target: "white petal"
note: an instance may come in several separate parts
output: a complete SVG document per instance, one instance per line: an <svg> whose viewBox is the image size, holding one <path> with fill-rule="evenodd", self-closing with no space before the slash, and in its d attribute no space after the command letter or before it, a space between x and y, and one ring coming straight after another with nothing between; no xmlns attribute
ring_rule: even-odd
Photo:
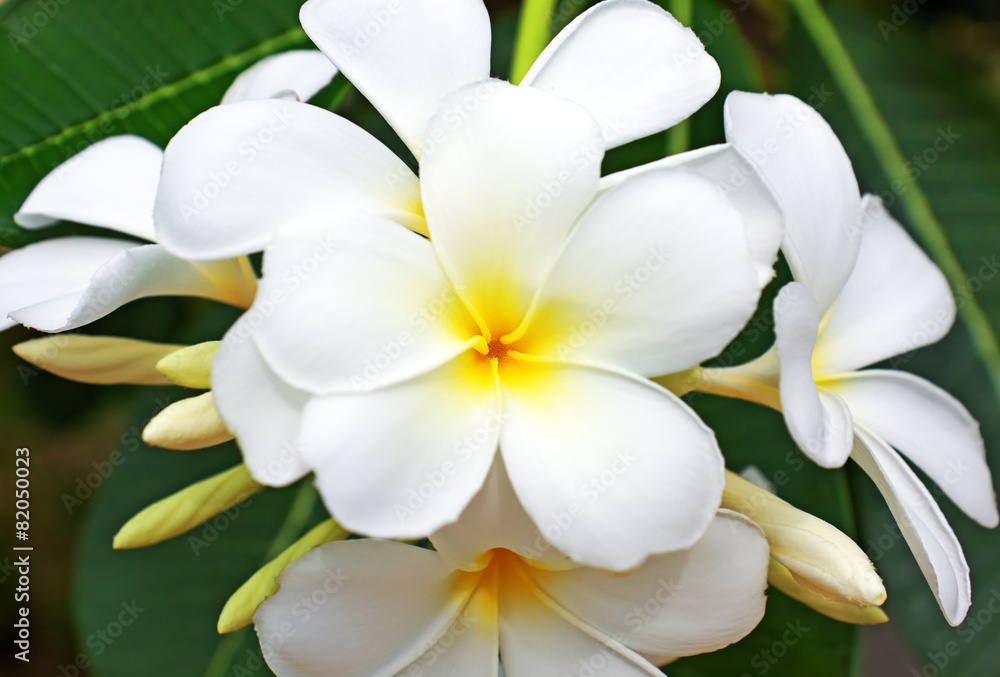
<svg viewBox="0 0 1000 677"><path fill-rule="evenodd" d="M197 260L225 258L262 250L281 229L292 224L323 223L343 213L365 212L383 214L418 230L424 230L417 179L407 166L372 136L343 118L317 107L292 101L272 99L218 106L198 116L178 133L167 147L155 214L158 239L175 254Z"/></svg>
<svg viewBox="0 0 1000 677"><path fill-rule="evenodd" d="M771 95L734 92L727 97L725 111L727 139L742 150L757 166L776 194L784 209L786 234L783 249L795 279L806 285L816 298L820 316L831 306L847 279L855 262L860 241L860 194L850 161L836 136L820 115L810 106L790 95Z"/></svg>
<svg viewBox="0 0 1000 677"><path fill-rule="evenodd" d="M14 217L17 224L30 229L44 227L63 220L113 229L148 240L154 240L153 207L164 153L158 146L143 138L131 134L102 139L57 167L37 184Z"/></svg>
<svg viewBox="0 0 1000 677"><path fill-rule="evenodd" d="M616 640L583 623L559 607L522 577L522 584L506 586L500 599L500 654L505 674L509 677L529 677L567 675L599 675L603 677L662 677L662 673L640 656ZM525 575L518 572L510 575L520 578Z"/></svg>
<svg viewBox="0 0 1000 677"><path fill-rule="evenodd" d="M0 316L3 320L2 328L13 326L16 322L7 319L10 313L39 304L59 307L52 309L64 319L71 313L76 303L98 269L119 254L137 246L135 242L108 238L86 237L70 237L53 239L29 245L0 256Z"/></svg>
<svg viewBox="0 0 1000 677"><path fill-rule="evenodd" d="M397 673L396 677L499 677L499 642L498 609L495 590L481 585L473 593L459 615L455 618L441 637L416 660L405 669Z"/></svg>
<svg viewBox="0 0 1000 677"><path fill-rule="evenodd" d="M320 395L371 390L424 372L449 360L461 351L478 330L444 277L429 241L388 220L366 214L285 235L268 249L264 261L264 275L254 309L264 322L253 334L262 355L281 377L295 387Z"/></svg>
<svg viewBox="0 0 1000 677"><path fill-rule="evenodd" d="M212 362L212 390L218 410L230 431L236 435L245 463L256 480L269 486L286 486L303 477L309 470L301 457L298 440L302 412L309 398L308 394L290 386L277 376L261 357L253 340L250 322L253 315L249 313L243 316L227 333Z"/></svg>
<svg viewBox="0 0 1000 677"><path fill-rule="evenodd" d="M419 159L427 125L443 98L467 84L490 77L491 22L482 0L423 0L419 2L374 0L310 0L301 8L300 17L303 28L313 41L382 114Z"/></svg>
<svg viewBox="0 0 1000 677"><path fill-rule="evenodd" d="M49 240L17 251L24 254L16 259L21 265L32 264L35 285L30 292L47 291L46 298L9 312L10 316L21 324L47 332L59 332L77 328L99 319L133 300L155 296L192 296L208 298L239 306L248 304L253 297L254 284L243 265L236 259L198 264L171 256L161 245L136 245L126 241L74 237ZM19 302L25 296L19 292L14 298ZM21 285L30 281L25 275L20 281ZM91 276L86 278L87 267L91 268Z"/></svg>
<svg viewBox="0 0 1000 677"><path fill-rule="evenodd" d="M447 273L497 334L516 329L540 281L550 268L574 222L596 193L603 150L600 132L590 115L579 106L535 90L492 81L467 88L446 100L442 112L432 120L428 133L429 144L421 166L421 184L431 239ZM455 120L464 105L470 109Z"/></svg>
<svg viewBox="0 0 1000 677"><path fill-rule="evenodd" d="M784 234L784 216L777 199L760 174L739 149L730 144L720 144L670 156L661 160L602 177L599 189L604 192L635 176L657 169L677 167L710 181L724 193L743 218L753 259L762 289L774 276L774 265Z"/></svg>
<svg viewBox="0 0 1000 677"><path fill-rule="evenodd" d="M824 382L847 402L855 420L897 449L920 468L967 514L984 526L993 528L998 525L997 503L983 440L978 423L958 400L926 380L904 372L884 370L870 370L840 377Z"/></svg>
<svg viewBox="0 0 1000 677"><path fill-rule="evenodd" d="M822 467L833 468L842 466L849 456L853 438L853 427L850 410L840 397L829 389L816 386L811 362L819 324L816 302L806 286L794 281L782 288L774 302L775 329L777 354L780 361L780 400L786 426L799 448L811 459Z"/></svg>
<svg viewBox="0 0 1000 677"><path fill-rule="evenodd" d="M836 374L851 371L938 341L948 332L955 320L956 305L947 280L939 269L886 210L879 199L867 195L864 200L863 234L857 262L826 321L817 347L816 362L818 371L823 374Z"/></svg>
<svg viewBox="0 0 1000 677"><path fill-rule="evenodd" d="M416 660L448 630L472 592L466 582L469 575L457 571L436 553L400 543L363 540L334 542L312 550L291 563L278 578L279 591L264 601L253 616L265 658L273 670L283 677L390 677Z"/></svg>
<svg viewBox="0 0 1000 677"><path fill-rule="evenodd" d="M603 194L579 221L537 299L526 333L527 344L515 343L518 351L604 363L650 377L685 370L721 352L746 324L756 309L760 290L740 214L717 188L706 180L682 170L664 169L644 173Z"/></svg>
<svg viewBox="0 0 1000 677"><path fill-rule="evenodd" d="M445 365L413 379L369 393L337 395L313 399L305 409L301 437L304 458L316 472L318 488L331 514L348 530L368 535L397 538L422 537L456 520L483 484L493 462L500 428L499 403L493 376L478 354L464 354Z"/></svg>
<svg viewBox="0 0 1000 677"><path fill-rule="evenodd" d="M642 0L606 0L580 15L548 45L521 83L546 90L581 104L591 112L603 128L608 147L613 147L662 131L687 118L714 96L720 84L720 68L692 31L653 3Z"/></svg>
<svg viewBox="0 0 1000 677"><path fill-rule="evenodd" d="M860 424L856 426L858 441L854 446L851 456L876 484L889 507L949 623L953 626L959 625L966 615L971 604L971 587L968 565L961 547L953 531L928 490L900 456L879 437Z"/></svg>
<svg viewBox="0 0 1000 677"><path fill-rule="evenodd" d="M295 50L279 54L268 56L241 73L228 88L222 100L222 104L270 98L289 90L295 93L301 101L307 101L330 83L337 73L337 69L322 52L314 50Z"/></svg>
<svg viewBox="0 0 1000 677"><path fill-rule="evenodd" d="M547 539L579 563L614 570L625 570L638 566L648 555L689 547L701 537L715 516L724 483L722 458L713 434L681 400L651 382L624 374L573 364L529 364L522 375L508 371L522 368L516 361L501 368L501 382L505 390L501 451L513 486L523 506Z"/></svg>
<svg viewBox="0 0 1000 677"><path fill-rule="evenodd" d="M704 537L688 550L652 557L634 572L624 576L612 576L594 569L584 568L555 572L530 568L529 573L540 589L572 614L644 655L658 657L654 662L662 664L680 657L714 651L742 638L756 626L764 614L769 554L768 544L759 528L743 516L729 511L721 511Z"/></svg>
<svg viewBox="0 0 1000 677"><path fill-rule="evenodd" d="M538 561L551 561L565 558L565 554L556 549L540 532L525 511L511 485L502 457L499 453L483 486L466 508L458 520L431 535L430 539L436 549L465 569L475 569L481 566L481 556L494 548L504 548L527 558Z"/></svg>

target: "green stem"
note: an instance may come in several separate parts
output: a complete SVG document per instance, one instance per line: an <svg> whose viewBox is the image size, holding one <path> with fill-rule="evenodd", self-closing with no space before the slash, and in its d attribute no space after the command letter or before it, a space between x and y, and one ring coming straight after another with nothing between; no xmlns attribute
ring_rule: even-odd
<svg viewBox="0 0 1000 677"><path fill-rule="evenodd" d="M295 495L284 521L272 541L262 563L270 562L294 542L304 529L317 503L318 496L311 482L304 482ZM206 669L205 677L222 677L230 672L233 662L246 637L245 629L231 633L222 638Z"/></svg>
<svg viewBox="0 0 1000 677"><path fill-rule="evenodd" d="M551 39L551 22L557 0L524 0L520 14L518 30L511 67L510 81L516 85L524 78L531 66Z"/></svg>
<svg viewBox="0 0 1000 677"><path fill-rule="evenodd" d="M928 199L913 176L907 170L906 161L889 125L879 111L874 99L831 21L817 0L790 0L846 99L851 112L875 154L884 173L894 187L913 228L924 243L954 289L963 289L969 280L952 249L941 225L934 214ZM969 332L976 351L985 364L996 395L1000 399L1000 346L986 314L975 298L967 298L960 310L960 315Z"/></svg>
<svg viewBox="0 0 1000 677"><path fill-rule="evenodd" d="M682 153L690 149L691 141L690 120L686 119L669 129L667 133L667 153L671 155ZM668 0L666 9L684 26L691 26L694 19L694 9L693 0Z"/></svg>

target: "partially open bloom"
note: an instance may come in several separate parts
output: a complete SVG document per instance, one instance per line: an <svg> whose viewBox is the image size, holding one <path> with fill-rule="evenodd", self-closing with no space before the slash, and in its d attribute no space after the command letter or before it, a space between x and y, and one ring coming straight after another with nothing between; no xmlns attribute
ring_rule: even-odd
<svg viewBox="0 0 1000 677"><path fill-rule="evenodd" d="M54 238L21 248L0 257L0 330L18 323L47 332L68 331L97 320L134 299L153 296L178 295L203 297L242 307L250 306L257 288L254 272L244 257L194 262L175 257L158 244L144 244L134 240L92 236ZM17 223L28 229L41 229L62 220L111 229L129 237L154 242L153 210L164 152L154 144L136 135L121 135L100 140L54 169L36 186L14 217ZM309 98L328 83L336 71L322 55L313 51L293 51L264 59L240 75L226 93L224 104L291 93Z"/></svg>
<svg viewBox="0 0 1000 677"><path fill-rule="evenodd" d="M768 548L757 527L734 512L721 511L701 540L689 550L652 557L635 571L615 576L566 561L539 563L502 548L484 552L476 569L461 569L440 553L394 542L359 540L326 544L300 557L280 575L278 592L258 607L254 620L267 663L279 677L398 675L496 677L500 666L508 677L572 674L663 675L655 666L679 657L719 649L745 636L763 616Z"/></svg>
<svg viewBox="0 0 1000 677"><path fill-rule="evenodd" d="M978 424L958 400L922 378L898 370L860 369L935 342L947 333L955 319L955 302L943 275L874 197L861 197L847 156L828 126L815 111L793 97L735 94L726 102L729 139L754 158L786 208L787 228L783 249L796 281L783 288L775 301L776 347L750 364L728 369L706 370L703 390L755 400L781 410L792 436L807 455L823 467L838 467L851 456L878 485L950 623L959 624L970 606L969 570L958 540L929 491L899 453L921 468L965 513L987 528L998 524L996 499Z"/></svg>
<svg viewBox="0 0 1000 677"><path fill-rule="evenodd" d="M420 180L376 140L333 114L293 102L271 101L220 107L191 122L168 146L157 210L157 231L172 250L194 257L234 255L265 247L264 274L255 306L230 330L213 364L212 392L257 481L282 486L312 471L331 515L352 531L387 538L424 536L455 520L482 485L499 447L516 493L539 528L572 513L572 526L553 539L559 549L583 563L615 569L634 567L650 554L691 546L708 527L722 494L723 463L712 434L685 404L646 378L689 369L718 353L750 318L780 243L781 217L768 191L752 174L739 198L728 198L711 174L746 160L724 147L600 182L604 148L662 129L693 111L717 86L717 68L694 37L661 9L641 0L611 0L584 14L545 51L522 87L487 79L488 27L480 2L459 2L443 20L430 6L405 5L384 35L357 53L341 51L344 36L369 3L312 2L303 8L303 23L314 39L382 110L420 159ZM214 173L231 162L240 138L270 129L261 154L208 193ZM639 77L622 56L641 54L648 67ZM615 115L624 118L628 134L608 136ZM607 61L586 71L597 54ZM587 491L605 497L594 506ZM402 49L419 38L421 50Z"/></svg>

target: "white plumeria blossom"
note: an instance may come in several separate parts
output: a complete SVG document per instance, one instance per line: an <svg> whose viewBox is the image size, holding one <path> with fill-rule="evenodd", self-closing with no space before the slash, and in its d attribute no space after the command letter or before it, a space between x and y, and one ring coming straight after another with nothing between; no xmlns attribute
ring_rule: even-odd
<svg viewBox="0 0 1000 677"><path fill-rule="evenodd" d="M997 503L978 423L958 400L928 381L903 371L863 368L936 342L947 333L955 321L955 302L945 277L874 196L860 196L850 162L832 130L813 109L794 97L733 93L727 101L728 139L758 161L759 168L782 202L787 220L783 249L796 281L783 288L775 301L776 346L768 353L743 367L707 371L707 381L717 391L748 397L781 409L790 432L805 453L823 467L837 467L852 457L878 485L951 625L961 623L971 603L969 569L958 540L929 491L905 461L903 456L926 473L959 508L986 528L998 525Z"/></svg>
<svg viewBox="0 0 1000 677"><path fill-rule="evenodd" d="M252 268L244 258L199 262L186 261L167 252L161 245L108 237L84 236L54 238L24 247L0 257L0 330L19 324L48 332L70 331L98 319L133 300L153 296L178 295L203 297L242 307L251 305L257 285ZM164 151L154 144L135 135L122 135L100 140L54 169L32 191L14 218L21 227L38 230L63 220L104 228L154 243L153 211ZM225 95L224 104L292 93L308 99L331 81L337 71L322 54L314 50L300 50L267 57L239 75Z"/></svg>
<svg viewBox="0 0 1000 677"><path fill-rule="evenodd" d="M475 568L461 568L440 553L394 542L361 539L324 545L299 558L279 576L279 590L257 608L254 620L266 661L278 677L337 675L345 677L445 676L491 677L578 674L611 674L623 677L663 675L655 666L681 657L716 650L744 637L764 614L768 545L757 526L739 514L721 510L703 537L690 550L655 556L627 575L613 575L566 561L540 563L499 547L482 554Z"/></svg>
<svg viewBox="0 0 1000 677"><path fill-rule="evenodd" d="M718 68L691 32L646 0L608 0L583 15L554 40L520 87L488 79L489 25L481 1L406 4L369 44L351 45L378 3L311 0L301 11L304 29L390 121L420 160L420 178L368 133L330 112L289 101L259 101L212 109L189 124L167 147L156 213L158 236L172 252L195 260L239 255L265 248L264 274L254 307L230 330L213 364L212 394L254 477L264 484L284 486L312 471L330 513L351 531L384 538L422 537L455 521L482 485L500 449L515 492L540 530L569 521L552 539L556 547L580 562L612 569L631 569L651 554L689 547L709 528L724 487L723 462L712 433L683 402L646 378L691 368L721 351L752 314L780 244L781 213L769 191L739 152L725 145L616 177L599 177L604 148L662 130L695 111L718 87ZM215 179L249 136L266 145L222 184ZM717 186L730 171L744 175L739 191ZM642 70L629 62L641 53Z"/></svg>

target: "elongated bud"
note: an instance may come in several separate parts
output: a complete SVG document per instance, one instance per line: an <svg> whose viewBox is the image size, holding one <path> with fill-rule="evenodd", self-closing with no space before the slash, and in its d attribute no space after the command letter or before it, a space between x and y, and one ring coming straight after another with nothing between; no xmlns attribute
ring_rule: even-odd
<svg viewBox="0 0 1000 677"><path fill-rule="evenodd" d="M170 380L157 370L157 362L184 347L178 345L154 343L122 338L79 335L57 335L28 341L13 346L13 351L24 360L38 367L68 380L94 384L127 384L150 385L170 384Z"/></svg>
<svg viewBox="0 0 1000 677"><path fill-rule="evenodd" d="M202 389L207 389L211 387L210 381L211 363L221 343L220 341L212 341L195 345L175 351L162 358L156 365L157 370L175 384L189 388Z"/></svg>
<svg viewBox="0 0 1000 677"><path fill-rule="evenodd" d="M833 619L852 624L867 625L881 624L886 622L890 619L879 606L858 606L853 604L831 600L820 596L812 592L800 584L788 569L772 558L769 564L768 583L796 600Z"/></svg>
<svg viewBox="0 0 1000 677"><path fill-rule="evenodd" d="M177 450L191 450L209 447L234 439L215 407L212 393L208 392L191 398L184 399L167 406L149 422L143 431L142 438L148 445Z"/></svg>
<svg viewBox="0 0 1000 677"><path fill-rule="evenodd" d="M289 564L317 545L346 538L350 534L334 520L330 519L318 525L251 576L228 600L218 620L217 628L219 633L229 633L240 629L252 623L254 611L265 598L275 593L279 589L275 579Z"/></svg>
<svg viewBox="0 0 1000 677"><path fill-rule="evenodd" d="M232 507L263 488L251 476L246 466L242 464L231 469L196 483L145 508L126 523L114 537L113 545L115 549L137 548L155 544L183 533Z"/></svg>
<svg viewBox="0 0 1000 677"><path fill-rule="evenodd" d="M733 473L728 472L722 507L742 513L758 524L764 532L770 546L772 558L785 567L797 583L810 592L827 600L862 606L880 606L886 599L885 588L868 557L854 541L834 526L787 503L776 496Z"/></svg>

